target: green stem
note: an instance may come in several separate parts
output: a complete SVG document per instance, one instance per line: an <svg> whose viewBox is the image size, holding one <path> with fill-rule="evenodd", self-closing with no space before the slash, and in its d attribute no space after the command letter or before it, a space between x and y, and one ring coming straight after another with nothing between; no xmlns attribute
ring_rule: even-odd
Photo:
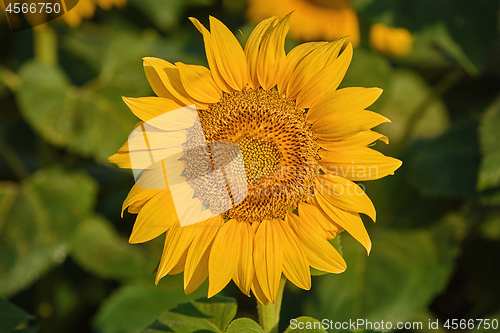
<svg viewBox="0 0 500 333"><path fill-rule="evenodd" d="M36 61L41 63L53 65L57 63L58 59L57 36L54 30L47 24L44 24L33 29L34 33L34 45L35 57Z"/></svg>
<svg viewBox="0 0 500 333"><path fill-rule="evenodd" d="M19 156L1 136L0 138L0 156L2 156L9 165L16 175L19 180L23 180L29 176L29 173L22 160Z"/></svg>
<svg viewBox="0 0 500 333"><path fill-rule="evenodd" d="M257 306L260 324L263 329L265 333L277 333L281 307L282 300L284 288L286 280L284 277L282 277L278 291L275 303L271 303L267 305L264 305L257 301Z"/></svg>
<svg viewBox="0 0 500 333"><path fill-rule="evenodd" d="M417 127L419 120L423 118L430 106L437 98L441 97L444 93L457 84L463 77L465 72L460 68L450 72L442 79L437 83L433 90L429 93L428 97L423 100L418 106L412 114L406 124L404 132L404 136L401 141L399 146L404 147L409 141L412 137Z"/></svg>

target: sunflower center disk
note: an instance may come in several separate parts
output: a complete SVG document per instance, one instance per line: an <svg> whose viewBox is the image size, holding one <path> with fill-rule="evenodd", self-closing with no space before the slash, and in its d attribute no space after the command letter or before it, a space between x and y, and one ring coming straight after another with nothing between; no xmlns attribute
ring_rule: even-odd
<svg viewBox="0 0 500 333"><path fill-rule="evenodd" d="M241 221L254 222L274 218L284 217L289 210L297 207L299 201L303 200L309 195L319 160L318 152L319 148L310 126L306 121L304 111L295 107L295 102L282 96L274 89L265 92L262 88L248 90L225 94L219 102L211 105L208 109L199 111L199 116L203 132L208 142L229 142L239 146L244 164L241 169L245 171L248 191L244 200L234 200L237 193L230 193L232 201L238 203L224 213L224 218L236 218ZM214 200L207 196L208 191L198 191L197 195L206 203ZM186 173L191 173L189 169L195 167L197 163L187 156Z"/></svg>
<svg viewBox="0 0 500 333"><path fill-rule="evenodd" d="M260 141L245 137L237 143L241 150L245 167L245 170L248 183L252 183L257 180L262 176L272 176L276 171L280 157L280 152L275 146L273 142Z"/></svg>

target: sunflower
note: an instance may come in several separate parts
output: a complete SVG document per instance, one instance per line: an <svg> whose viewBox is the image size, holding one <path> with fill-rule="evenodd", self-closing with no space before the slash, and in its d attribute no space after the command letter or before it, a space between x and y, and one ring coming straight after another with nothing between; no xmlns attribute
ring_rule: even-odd
<svg viewBox="0 0 500 333"><path fill-rule="evenodd" d="M79 0L75 7L62 16L62 17L67 24L72 27L78 27L81 23L82 19L88 19L93 17L95 10L97 5L105 10L109 10L113 6L120 8L124 7L126 4L126 0Z"/></svg>
<svg viewBox="0 0 500 333"><path fill-rule="evenodd" d="M180 196L179 191L170 188L171 178L164 188L147 188L134 185L123 204L123 209L138 215L129 242L134 243L146 242L166 232L165 246L157 272L156 281L168 274L184 273L184 287L187 294L195 290L209 277L208 297L218 294L232 279L245 295L253 293L262 304L275 302L282 274L300 288L308 290L311 286L310 266L323 272L340 273L346 269L346 263L329 241L345 229L370 252L371 243L359 213L363 213L375 220L375 209L369 198L355 181L377 179L393 173L402 163L366 147L378 140L388 143L386 137L369 129L390 120L383 116L365 109L377 100L382 91L378 88L351 88L337 89L350 63L353 50L350 42L341 53L345 39L329 42L304 43L285 54L284 45L289 26L290 14L283 19L272 17L261 21L249 36L244 49L226 26L215 18L210 17L210 32L195 18L190 19L203 36L209 67L172 63L156 58L143 58L146 76L157 97L123 98L133 113L143 121L136 128L142 128L150 121L183 109L187 105L195 105L204 139L209 143L222 142L238 146L244 165L247 193L243 200L223 212L214 207L211 180L185 190L182 201L189 207L177 211L174 197ZM201 176L198 171L203 165L195 154L184 154L181 168L162 161L158 166L165 173L177 169L177 177ZM108 160L123 168L132 168L131 156L137 148L126 143ZM213 215L198 223L182 227L180 222L185 214L198 214L211 209ZM180 137L201 131L185 125L178 128ZM167 123L156 125L175 133ZM168 141L171 149L177 143ZM232 193L231 200L235 201L236 194Z"/></svg>
<svg viewBox="0 0 500 333"><path fill-rule="evenodd" d="M359 43L359 26L357 14L350 4L349 0L277 0L273 1L263 0L248 0L248 5L247 17L252 21L257 21L270 16L275 15L281 17L295 10L295 12L290 24L290 35L297 40L306 41L326 40L331 41L345 36L349 36L349 41L356 47Z"/></svg>

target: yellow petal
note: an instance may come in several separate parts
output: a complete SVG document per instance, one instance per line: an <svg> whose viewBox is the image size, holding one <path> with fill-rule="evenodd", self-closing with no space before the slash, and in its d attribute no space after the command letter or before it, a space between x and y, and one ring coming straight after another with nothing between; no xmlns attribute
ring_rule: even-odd
<svg viewBox="0 0 500 333"><path fill-rule="evenodd" d="M192 65L188 65L178 62L176 64L179 71L182 84L189 95L195 100L208 104L215 103L219 101L222 96L222 91L217 86L212 78L210 70L202 66Z"/></svg>
<svg viewBox="0 0 500 333"><path fill-rule="evenodd" d="M164 98L158 97L152 97L132 98L122 97L123 100L134 114L143 121L147 121L151 119L161 115L167 112L178 109L184 107L184 106L171 99Z"/></svg>
<svg viewBox="0 0 500 333"><path fill-rule="evenodd" d="M338 40L328 43L316 49L308 54L297 66L290 79L286 92L287 97L291 99L296 99L301 90L305 89L305 84L309 81L327 66L333 63L337 57L346 38L343 38Z"/></svg>
<svg viewBox="0 0 500 333"><path fill-rule="evenodd" d="M288 213L286 218L290 225L296 233L304 247L304 250L308 259L309 265L319 270L332 273L340 273L346 270L346 264L344 260L333 246L328 241L313 230L307 228L307 224L303 223L301 219L296 215L292 213Z"/></svg>
<svg viewBox="0 0 500 333"><path fill-rule="evenodd" d="M255 233L252 227L249 223L242 222L240 225L240 233L239 237L241 244L241 254L236 273L233 279L238 287L245 295L249 296L253 280L254 274L253 251L253 244Z"/></svg>
<svg viewBox="0 0 500 333"><path fill-rule="evenodd" d="M245 222L240 222L235 219L233 219L226 222L220 229L213 244L209 261L209 286L208 297L210 298L222 290L229 282L236 272L241 254L241 245L239 237L240 231L240 224Z"/></svg>
<svg viewBox="0 0 500 333"><path fill-rule="evenodd" d="M132 167L129 153L116 153L108 158L109 162L117 165L118 167L123 168L131 169Z"/></svg>
<svg viewBox="0 0 500 333"><path fill-rule="evenodd" d="M148 201L140 211L135 222L129 241L131 244L145 242L157 237L173 226L178 224L178 218L176 212L174 203L169 190L162 190Z"/></svg>
<svg viewBox="0 0 500 333"><path fill-rule="evenodd" d="M296 107L300 109L304 108L308 108L316 102L320 98L332 92L337 89L343 79L351 61L353 51L351 42L349 43L346 48L338 58L329 65L323 69L306 83L297 96L297 103Z"/></svg>
<svg viewBox="0 0 500 333"><path fill-rule="evenodd" d="M328 202L341 209L353 212L360 212L369 216L374 222L376 219L376 212L373 204L361 187L355 183L345 178L333 175L321 175L316 178L316 193L324 197Z"/></svg>
<svg viewBox="0 0 500 333"><path fill-rule="evenodd" d="M343 111L334 113L321 119L312 125L312 130L317 138L327 140L334 140L339 138L357 134L362 131L368 130L383 123L390 122L389 119L375 112L364 110L358 111Z"/></svg>
<svg viewBox="0 0 500 333"><path fill-rule="evenodd" d="M123 217L123 213L129 206L129 212L134 213L133 211L141 208L154 196L164 190L145 189L138 186L134 184L123 203L121 216Z"/></svg>
<svg viewBox="0 0 500 333"><path fill-rule="evenodd" d="M254 29L250 35L245 45L244 51L246 56L248 67L250 85L255 89L260 86L257 75L257 61L259 54L259 49L263 39L271 30L278 20L278 18L273 16L260 22Z"/></svg>
<svg viewBox="0 0 500 333"><path fill-rule="evenodd" d="M228 28L221 22L214 17L210 17L211 38L215 60L217 62L217 66L226 82L235 90L243 90L248 83L248 69L245 55L238 41Z"/></svg>
<svg viewBox="0 0 500 333"><path fill-rule="evenodd" d="M252 285L251 290L259 302L265 305L268 305L270 302L267 298L262 289L260 285L254 271L254 276Z"/></svg>
<svg viewBox="0 0 500 333"><path fill-rule="evenodd" d="M128 141L126 141L119 149L117 153L109 157L108 160L109 162L117 165L118 167L123 168L128 168L128 169L132 168L129 153L129 148ZM145 123L142 121L140 122L139 122L135 125L134 130L138 127L143 125Z"/></svg>
<svg viewBox="0 0 500 333"><path fill-rule="evenodd" d="M200 262L193 274L193 275L189 283L184 287L185 292L186 296L190 294L200 287L202 283L209 277L208 270L209 251L206 251L200 261Z"/></svg>
<svg viewBox="0 0 500 333"><path fill-rule="evenodd" d="M175 100L178 104L184 104L176 98L165 86L162 81L162 80L157 72L154 68L143 63L144 70L148 81L151 87L155 94L159 97Z"/></svg>
<svg viewBox="0 0 500 333"><path fill-rule="evenodd" d="M319 209L313 205L300 202L298 206L298 213L299 217L307 222L308 226L315 230L317 233L327 240L335 238L342 230L339 225L334 223L326 217L322 213Z"/></svg>
<svg viewBox="0 0 500 333"><path fill-rule="evenodd" d="M285 52L284 48L285 40L289 27L290 14L288 14L265 36L260 47L257 60L257 76L260 84L266 91L273 87L278 83L285 60Z"/></svg>
<svg viewBox="0 0 500 333"><path fill-rule="evenodd" d="M196 104L197 106L203 104L196 101L190 97L183 86L180 76L178 68L174 65L162 59L151 57L145 57L143 61L145 68L149 67L153 69L163 85L168 91L172 95L182 104L187 105ZM149 75L152 76L151 71L149 71ZM145 73L148 75L148 72Z"/></svg>
<svg viewBox="0 0 500 333"><path fill-rule="evenodd" d="M331 152L346 151L353 150L368 146L370 144L378 140L380 140L387 144L389 143L388 138L381 134L373 131L367 130L369 131L363 131L351 136L343 137L338 140L333 141L331 140L325 140L321 139L317 141L318 145L322 148Z"/></svg>
<svg viewBox="0 0 500 333"><path fill-rule="evenodd" d="M282 239L283 253L283 272L287 278L289 280L301 289L309 290L311 286L311 279L308 261L301 242L293 229L283 220L279 219L279 223L282 229L283 235Z"/></svg>
<svg viewBox="0 0 500 333"><path fill-rule="evenodd" d="M187 295L198 288L208 276L208 268L209 256L211 252L211 248L216 235L219 230L224 224L221 214L217 216L196 224L197 229L202 227L203 231L198 233L194 239L188 251L184 274L184 288Z"/></svg>
<svg viewBox="0 0 500 333"><path fill-rule="evenodd" d="M288 85L293 74L298 65L304 58L306 56L313 51L329 43L326 42L310 42L301 44L293 48L286 56L285 63L283 71L283 75L278 83L278 91L283 94L285 94L287 90Z"/></svg>
<svg viewBox="0 0 500 333"><path fill-rule="evenodd" d="M338 111L353 110L364 110L375 102L381 94L383 90L379 88L370 88L350 87L337 90L330 94L325 95L312 105L308 112L306 117L309 122L314 123L320 119Z"/></svg>
<svg viewBox="0 0 500 333"><path fill-rule="evenodd" d="M186 249L181 257L179 258L177 263L171 270L168 274L171 275L175 275L183 272L184 270L186 260L187 256L187 249Z"/></svg>
<svg viewBox="0 0 500 333"><path fill-rule="evenodd" d="M363 181L379 179L388 175L393 175L395 171L403 164L400 160L390 157L385 156L379 152L369 148L361 148L350 151L332 152L324 151L320 151L321 160L319 162L320 165L325 166L328 173L334 174L355 181Z"/></svg>
<svg viewBox="0 0 500 333"><path fill-rule="evenodd" d="M214 54L214 49L212 44L212 40L211 33L195 18L189 17L191 21L203 36L204 41L207 60L214 80L218 87L222 90L229 93L233 91L233 89L224 78L219 67Z"/></svg>
<svg viewBox="0 0 500 333"><path fill-rule="evenodd" d="M254 243L254 259L255 271L258 282L265 296L271 303L275 302L283 268L283 250L282 231L277 218L272 220L263 220L256 233Z"/></svg>
<svg viewBox="0 0 500 333"><path fill-rule="evenodd" d="M156 284L164 276L168 274L181 262L186 259L186 253L192 241L200 230L192 225L186 227L182 227L176 222L168 231L166 235L164 248L156 277Z"/></svg>
<svg viewBox="0 0 500 333"><path fill-rule="evenodd" d="M316 195L313 204L315 204L323 215L333 223L337 224L347 231L352 236L363 245L369 254L371 250L372 243L361 219L358 213L344 211L333 205L320 195Z"/></svg>

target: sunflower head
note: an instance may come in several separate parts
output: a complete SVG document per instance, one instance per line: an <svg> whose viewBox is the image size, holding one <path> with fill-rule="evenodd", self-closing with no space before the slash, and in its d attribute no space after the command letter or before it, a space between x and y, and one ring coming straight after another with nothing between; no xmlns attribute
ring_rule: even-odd
<svg viewBox="0 0 500 333"><path fill-rule="evenodd" d="M246 296L251 292L264 304L275 301L282 275L302 289L311 288L310 266L324 272L339 273L346 269L346 263L329 241L345 230L370 251L371 243L359 214L365 214L375 220L375 210L369 198L355 182L380 178L393 173L402 163L367 147L378 140L388 143L387 138L370 129L390 120L366 109L382 94L379 88L338 88L351 61L353 48L343 40L300 44L285 55L284 45L289 26L290 14L281 20L273 16L260 22L249 36L243 48L225 25L210 16L210 31L196 19L190 19L203 37L209 68L151 58L143 59L146 75L156 96L125 99L132 112L143 121L137 126L157 128L146 135L156 139L160 133L168 133L167 140L156 140L158 146L139 147L128 142L108 159L122 168L131 168L136 150L150 151L152 156L161 150L173 156L181 151L182 158L151 161L162 176L167 174L165 188L147 188L136 183L125 200L122 208L138 215L130 239L131 243L145 242L166 232L165 245L157 274L157 281L166 275L184 272L185 292L191 292L209 277L209 297L220 292L232 279ZM184 110L187 105L195 105L195 124L186 127L183 113L166 122L152 120ZM185 218L202 222L184 226Z"/></svg>

